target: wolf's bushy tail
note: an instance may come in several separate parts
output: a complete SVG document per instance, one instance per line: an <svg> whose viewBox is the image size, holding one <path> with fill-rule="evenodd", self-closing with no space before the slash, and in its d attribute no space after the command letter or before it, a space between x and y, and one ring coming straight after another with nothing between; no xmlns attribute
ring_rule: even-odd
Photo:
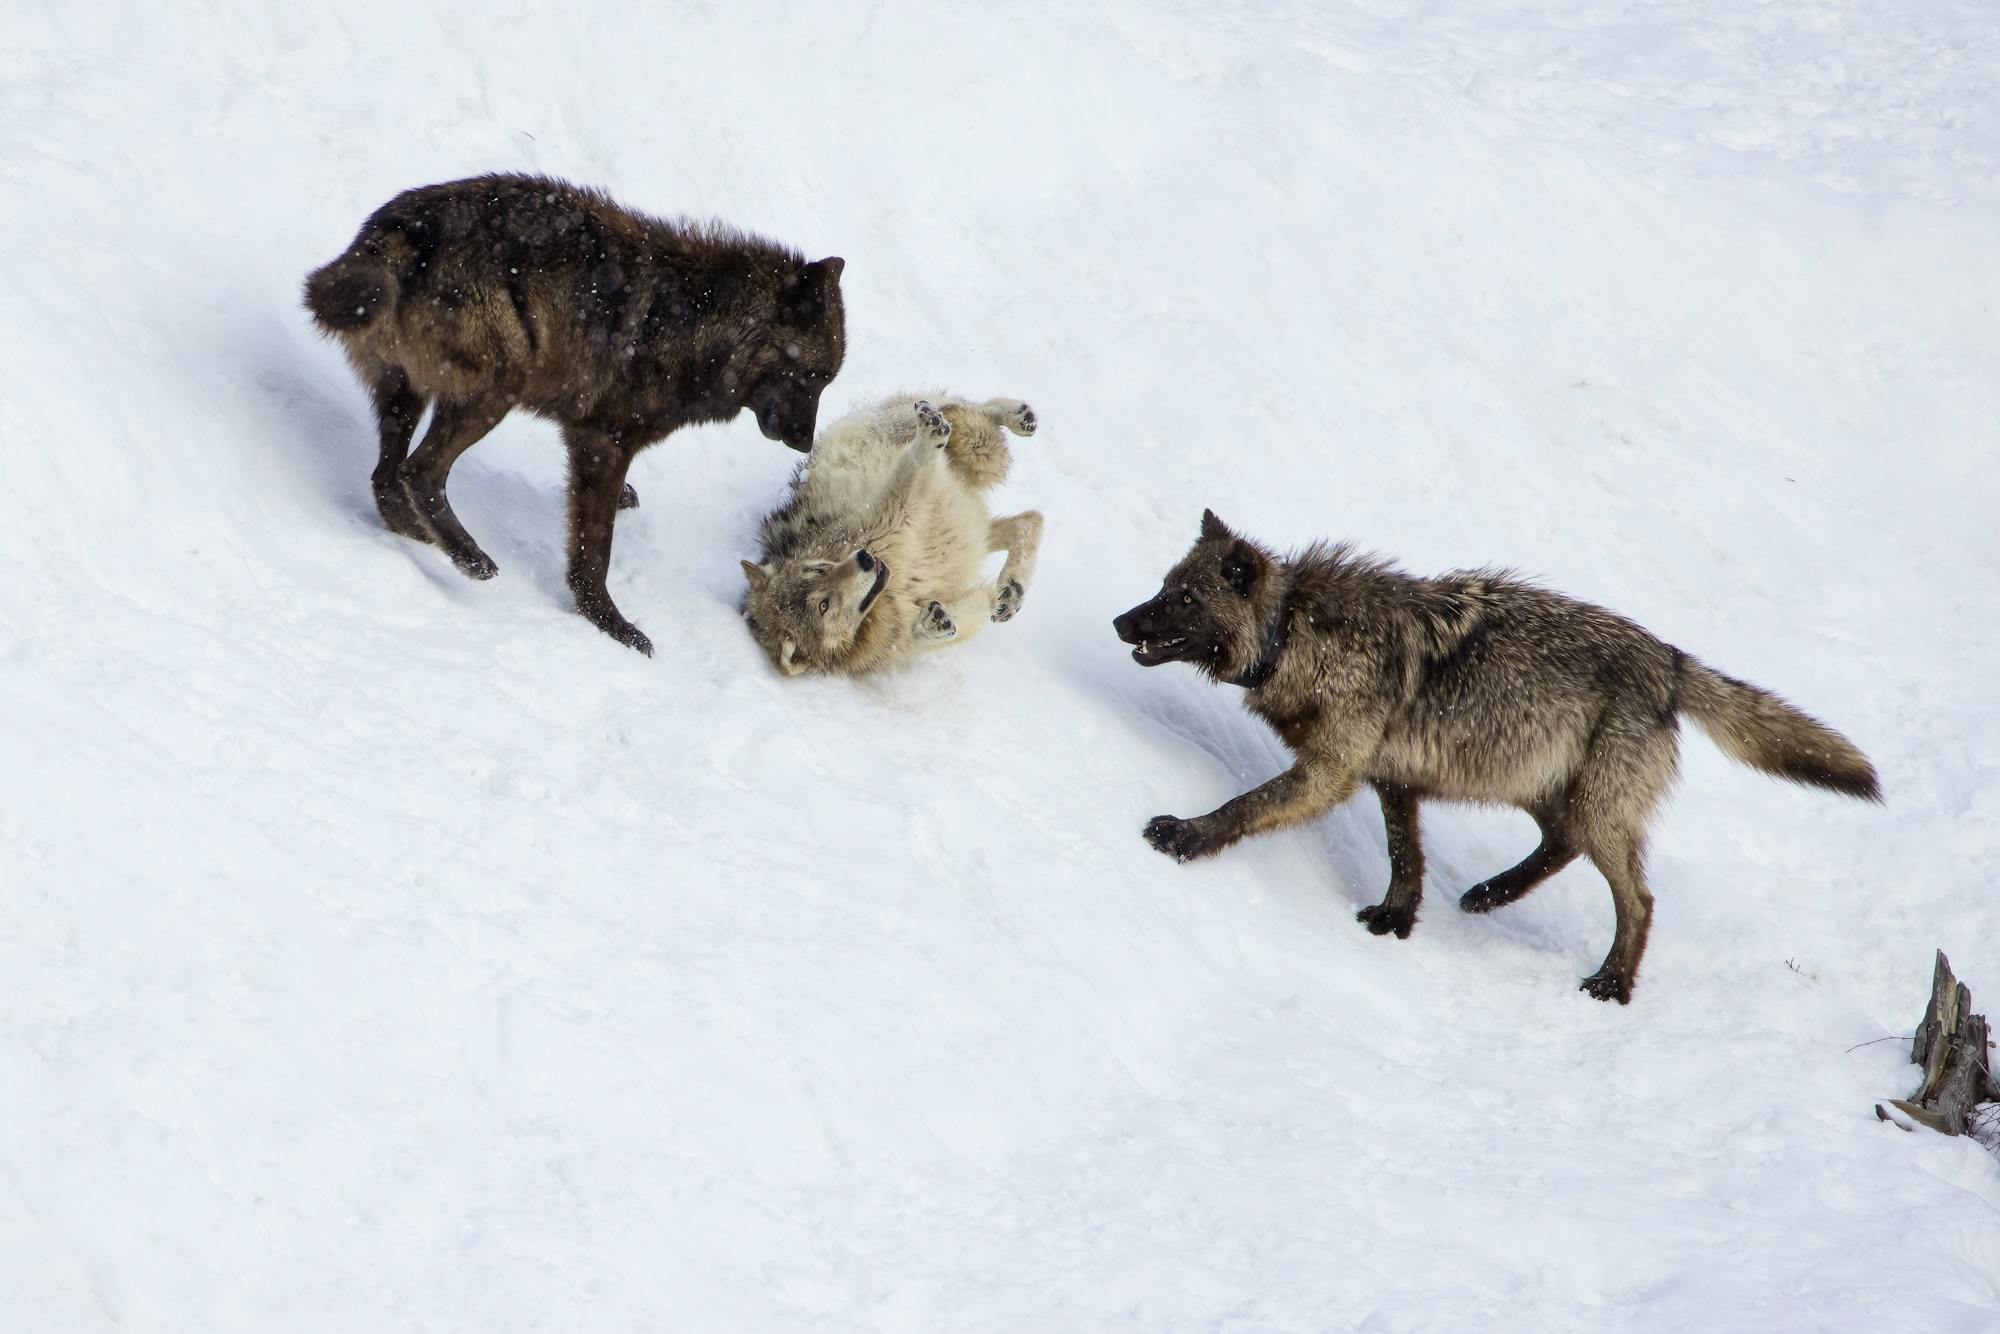
<svg viewBox="0 0 2000 1334"><path fill-rule="evenodd" d="M1689 657L1685 659L1679 700L1681 711L1693 718L1724 753L1744 764L1779 777L1878 802L1883 800L1876 772L1863 754L1842 736L1768 692L1715 671Z"/></svg>
<svg viewBox="0 0 2000 1334"><path fill-rule="evenodd" d="M331 335L364 329L394 302L397 291L396 277L382 257L356 246L307 277L304 292L304 304L322 328Z"/></svg>

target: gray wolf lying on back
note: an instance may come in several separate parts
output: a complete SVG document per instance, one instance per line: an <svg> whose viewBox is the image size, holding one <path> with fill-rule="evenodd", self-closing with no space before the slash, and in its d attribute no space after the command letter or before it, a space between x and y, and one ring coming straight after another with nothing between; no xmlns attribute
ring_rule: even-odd
<svg viewBox="0 0 2000 1334"><path fill-rule="evenodd" d="M494 175L406 191L371 214L345 252L307 278L304 300L322 331L338 340L373 401L380 440L373 492L384 524L394 532L440 547L469 578L490 579L498 569L461 524L445 495L453 462L517 407L559 422L569 461L568 580L578 611L616 640L651 655L650 641L617 610L605 587L617 510L638 503L624 477L638 451L686 425L730 420L747 407L766 436L804 452L811 445L820 394L842 365L845 340L839 257L810 262L788 247L724 228L662 221L622 208L600 193L539 176ZM431 423L414 455L408 451L418 420L434 402Z"/></svg>
<svg viewBox="0 0 2000 1334"><path fill-rule="evenodd" d="M1873 767L1849 741L1765 691L1720 674L1616 614L1488 570L1417 579L1337 544L1283 560L1205 512L1199 539L1152 599L1115 618L1114 629L1144 667L1185 660L1216 680L1244 688L1247 707L1272 725L1297 759L1287 772L1202 817L1156 817L1143 831L1153 847L1180 860L1212 854L1246 836L1303 823L1346 801L1365 780L1379 795L1387 828L1391 881L1384 901L1357 914L1373 933L1408 937L1421 898L1423 867L1417 813L1423 798L1511 804L1529 813L1541 828L1541 844L1522 863L1466 891L1459 907L1479 913L1516 901L1579 855L1587 856L1609 882L1616 910L1616 938L1601 968L1581 984L1593 997L1628 1003L1646 941L1653 906L1643 867L1646 825L1677 771L1677 716L1690 715L1729 757L1773 775L1874 801L1882 799Z"/></svg>
<svg viewBox="0 0 2000 1334"><path fill-rule="evenodd" d="M1012 458L1003 432L1027 436L1038 426L1034 412L1020 400L996 398L977 404L941 395L928 400L899 396L849 414L826 429L793 480L792 495L761 524L761 559L742 562L749 584L744 614L755 639L782 672L858 675L882 669L915 652L966 641L987 621L1008 621L1018 609L1032 576L1044 520L1034 511L992 520L982 494L1005 478ZM983 578L985 558L1002 550L1006 560L994 581Z"/></svg>

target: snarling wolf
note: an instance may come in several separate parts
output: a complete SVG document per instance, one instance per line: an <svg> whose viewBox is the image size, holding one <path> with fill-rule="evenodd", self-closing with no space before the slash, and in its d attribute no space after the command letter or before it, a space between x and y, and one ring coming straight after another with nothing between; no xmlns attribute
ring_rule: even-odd
<svg viewBox="0 0 2000 1334"><path fill-rule="evenodd" d="M1143 830L1151 846L1182 861L1212 854L1244 837L1303 823L1347 800L1364 780L1376 788L1387 827L1391 879L1384 901L1357 914L1372 933L1407 937L1416 917L1424 877L1417 808L1427 798L1513 804L1538 822L1542 842L1524 861L1465 892L1460 908L1483 913L1515 901L1582 854L1609 882L1616 911L1616 938L1601 968L1580 986L1595 998L1629 1003L1653 911L1643 866L1646 825L1678 769L1677 717L1687 714L1732 758L1773 775L1880 802L1875 770L1849 741L1763 690L1716 672L1621 616L1491 570L1417 579L1340 545L1318 545L1285 560L1204 512L1199 541L1167 575L1157 596L1115 618L1114 629L1144 667L1185 660L1215 680L1244 689L1246 706L1276 730L1297 761L1288 771L1202 817L1156 817Z"/></svg>
<svg viewBox="0 0 2000 1334"><path fill-rule="evenodd" d="M807 672L858 675L879 670L914 652L964 642L989 621L1007 621L1018 611L1032 576L1044 519L1037 511L991 519L982 494L1005 479L1012 458L1003 432L1029 436L1038 427L1035 413L1020 400L996 398L977 404L942 395L923 400L901 395L843 417L828 428L794 477L789 499L762 522L760 559L741 562L750 586L743 611L752 634L780 670L791 676ZM988 554L1005 551L1004 563L992 581L982 575Z"/></svg>
<svg viewBox="0 0 2000 1334"><path fill-rule="evenodd" d="M446 479L455 460L517 406L560 423L569 461L568 582L580 613L617 640L650 655L651 642L614 606L605 583L617 510L638 503L624 477L635 453L685 425L728 420L748 407L766 436L801 451L811 448L820 394L842 365L845 338L839 257L807 262L792 249L724 227L662 221L624 209L600 193L539 176L494 175L407 191L375 211L343 255L307 277L304 302L323 331L338 341L372 397L381 455L372 479L377 508L390 530L439 547L472 579L490 579L498 569L459 522L446 497ZM434 403L430 426L413 455L408 451L419 417Z"/></svg>

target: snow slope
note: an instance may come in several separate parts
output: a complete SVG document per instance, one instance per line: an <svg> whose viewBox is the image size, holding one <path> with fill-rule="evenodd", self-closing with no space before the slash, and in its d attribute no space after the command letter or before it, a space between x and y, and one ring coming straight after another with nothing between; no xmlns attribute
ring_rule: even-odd
<svg viewBox="0 0 2000 1334"><path fill-rule="evenodd" d="M1990 1330L2000 1326L2000 1166L1974 1146L1876 1123L1871 1100L1909 1091L1906 1038L1941 945L1988 1008L2000 997L2000 725L1990 707L2000 439L2000 18L1947 0L1327 4L848 6L553 4L459 11L367 0L326 8L212 0L144 7L13 1L0 20L0 1036L0 1307L24 1330ZM366 492L372 434L360 391L296 306L297 282L400 187L510 167L562 173L659 212L715 213L847 262L851 355L826 411L908 383L1028 397L1043 418L1003 499L1048 513L1042 572L1019 620L902 675L867 683L774 680L737 622L738 559L794 462L747 421L688 432L640 458L611 587L660 652L644 661L569 613L561 579L560 455L547 424L511 420L458 467L454 502L503 571L483 586L379 528ZM1729 767L1697 734L1653 847L1656 929L1634 1006L1596 1005L1573 989L1610 942L1610 897L1581 865L1494 918L1461 917L1454 896L1532 846L1524 816L1438 807L1427 813L1431 898L1409 942L1371 939L1351 918L1387 880L1372 801L1194 867L1168 864L1137 837L1147 816L1198 813L1276 771L1282 752L1223 689L1133 665L1108 628L1190 541L1203 505L1274 543L1346 536L1421 569L1508 562L1611 606L1842 727L1878 761L1890 801L1878 811Z"/></svg>

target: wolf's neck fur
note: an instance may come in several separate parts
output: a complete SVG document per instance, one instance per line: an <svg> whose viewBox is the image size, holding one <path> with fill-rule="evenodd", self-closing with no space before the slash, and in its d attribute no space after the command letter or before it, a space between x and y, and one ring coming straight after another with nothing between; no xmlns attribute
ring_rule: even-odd
<svg viewBox="0 0 2000 1334"><path fill-rule="evenodd" d="M1225 684L1253 690L1265 684L1275 672L1289 637L1292 606L1293 577L1289 567L1274 562L1272 567L1283 583L1274 610L1266 621L1260 638L1259 655L1247 669L1239 675L1224 679Z"/></svg>

